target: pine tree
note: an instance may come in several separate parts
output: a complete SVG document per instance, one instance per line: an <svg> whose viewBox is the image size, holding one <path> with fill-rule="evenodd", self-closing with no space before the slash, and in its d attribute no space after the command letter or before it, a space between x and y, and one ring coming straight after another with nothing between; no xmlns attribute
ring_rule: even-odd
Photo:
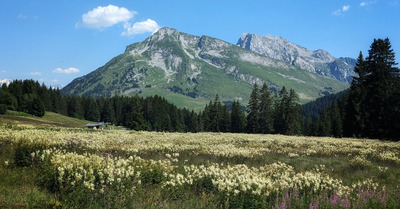
<svg viewBox="0 0 400 209"><path fill-rule="evenodd" d="M251 94L247 110L248 111L247 120L247 132L250 133L258 133L259 129L259 90L257 84L254 84L252 93Z"/></svg>
<svg viewBox="0 0 400 209"><path fill-rule="evenodd" d="M104 122L106 122L114 124L116 123L115 115L113 107L110 99L106 99L101 112L101 120Z"/></svg>
<svg viewBox="0 0 400 209"><path fill-rule="evenodd" d="M222 132L229 132L231 128L230 126L231 124L231 117L228 109L226 105L223 105L221 111L221 116L219 126L219 130Z"/></svg>
<svg viewBox="0 0 400 209"><path fill-rule="evenodd" d="M331 108L331 123L332 127L331 128L333 137L341 138L343 135L342 121L338 105L336 100Z"/></svg>
<svg viewBox="0 0 400 209"><path fill-rule="evenodd" d="M388 38L384 39L375 39L370 48L368 56L364 61L361 52L357 62L355 71L359 76L353 80L347 104L345 122L345 134L359 137L384 138L397 139L400 135L399 129L400 127L400 112L399 108L400 104L400 99L398 98L400 86L400 70L396 67L395 56Z"/></svg>
<svg viewBox="0 0 400 209"><path fill-rule="evenodd" d="M246 123L245 125L246 120L245 115L241 108L240 103L239 101L234 101L232 105L231 118L231 132L236 133L241 133L245 131Z"/></svg>
<svg viewBox="0 0 400 209"><path fill-rule="evenodd" d="M211 105L209 115L210 115L209 120L210 118L210 128L209 126L210 131L215 132L219 132L221 131L220 128L221 117L222 107L221 103L219 99L219 95L217 94L214 100L214 103Z"/></svg>
<svg viewBox="0 0 400 209"><path fill-rule="evenodd" d="M362 105L364 103L366 96L365 79L367 75L366 63L364 60L362 52L360 52L359 56L356 63L354 70L358 75L358 77L353 77L351 85L347 104L346 109L346 115L344 123L345 131L345 136L353 136L360 137L364 135L365 125L365 110L363 110Z"/></svg>
<svg viewBox="0 0 400 209"><path fill-rule="evenodd" d="M273 102L271 96L271 94L266 83L264 83L260 91L259 115L259 132L267 134L268 133L273 133L274 129L273 128L274 119L273 118Z"/></svg>
<svg viewBox="0 0 400 209"><path fill-rule="evenodd" d="M281 134L285 134L288 127L287 126L287 118L289 102L289 96L285 86L284 85L279 93L279 96L275 104L274 124L274 129L276 133Z"/></svg>
<svg viewBox="0 0 400 209"><path fill-rule="evenodd" d="M309 136L310 136L314 135L313 130L313 123L312 118L310 114L307 114L304 120L303 131L304 135Z"/></svg>
<svg viewBox="0 0 400 209"><path fill-rule="evenodd" d="M140 99L138 94L137 93L134 97L132 106L132 110L131 115L128 126L132 129L135 130L147 130L148 128L146 121L144 120L143 111L143 106Z"/></svg>
<svg viewBox="0 0 400 209"><path fill-rule="evenodd" d="M394 102L398 99L393 97L398 86L400 70L394 66L398 64L395 61L395 55L388 38L384 39L375 39L370 48L369 55L366 59L367 64L367 73L365 81L365 85L367 89L367 95L365 103L365 111L367 111L366 120L366 135L373 138L391 138L396 135L400 135L398 129L397 131L393 129L393 125L399 124L399 118L395 118L393 117L397 112L395 107L399 105Z"/></svg>
<svg viewBox="0 0 400 209"><path fill-rule="evenodd" d="M86 98L84 110L85 119L90 121L94 121L96 122L100 121L100 112L97 106L97 104L95 100L91 97L87 97L89 98Z"/></svg>
<svg viewBox="0 0 400 209"><path fill-rule="evenodd" d="M286 114L287 116L285 121L287 129L284 134L291 135L297 135L301 134L302 126L302 122L301 107L299 103L299 98L297 94L294 89L290 89L289 94L288 103L286 108L287 112Z"/></svg>

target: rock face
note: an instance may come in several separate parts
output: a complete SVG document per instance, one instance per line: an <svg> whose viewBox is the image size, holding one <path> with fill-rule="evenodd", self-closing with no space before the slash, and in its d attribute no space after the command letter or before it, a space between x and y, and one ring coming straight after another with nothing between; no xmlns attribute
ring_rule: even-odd
<svg viewBox="0 0 400 209"><path fill-rule="evenodd" d="M224 41L207 36L196 36L180 32L170 28L162 28L142 42L135 43L126 47L125 52L111 60L103 66L84 76L76 79L61 90L64 95L88 95L92 96L133 95L140 92L146 95L156 94L170 98L177 95L184 100L190 99L208 101L218 94L222 100L228 100L241 99L247 102L254 84L260 84L267 83L271 90L278 90L283 86L295 89L302 101L309 101L325 94L337 92L347 88L348 84L316 74L311 71L304 70L275 58L268 57L242 48Z"/></svg>
<svg viewBox="0 0 400 209"><path fill-rule="evenodd" d="M262 36L254 34L244 33L238 41L237 45L248 50L276 59L283 61L289 64L314 73L341 81L350 83L353 75L355 77L354 68L356 60L351 58L336 58L334 57L326 51L320 49L313 51L307 49L301 46L295 44L281 37L276 37L268 35L266 36Z"/></svg>

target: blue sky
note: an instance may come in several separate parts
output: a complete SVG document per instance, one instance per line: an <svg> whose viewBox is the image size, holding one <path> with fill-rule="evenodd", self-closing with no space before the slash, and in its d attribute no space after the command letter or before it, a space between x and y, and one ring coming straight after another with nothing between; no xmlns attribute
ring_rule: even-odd
<svg viewBox="0 0 400 209"><path fill-rule="evenodd" d="M312 50L322 49L326 50L336 57L357 57L360 50L366 57L370 45L374 38L389 38L399 61L400 51L400 0L340 0L332 1L310 0L303 1L293 0L274 1L264 0L237 1L233 0L209 0L195 1L173 0L148 0L144 1L128 0L115 1L69 0L3 0L0 9L0 82L9 79L33 79L50 86L65 86L75 78L85 75L99 68L112 58L124 52L126 45L142 41L160 27L169 27L194 35L208 35L235 44L242 34L246 32L263 35L281 36L292 42Z"/></svg>

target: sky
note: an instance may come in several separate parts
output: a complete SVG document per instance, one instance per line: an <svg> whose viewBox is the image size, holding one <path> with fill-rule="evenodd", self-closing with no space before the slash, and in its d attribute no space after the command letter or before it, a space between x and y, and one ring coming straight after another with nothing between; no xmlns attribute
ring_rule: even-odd
<svg viewBox="0 0 400 209"><path fill-rule="evenodd" d="M97 0L2 0L0 11L0 81L32 79L50 86L62 88L76 78L87 74L102 66L114 57L124 52L127 45L137 42L141 42L161 27L168 27L194 35L208 35L235 44L243 33L278 36L311 50L324 49L336 57L358 57L360 51L366 56L374 38L389 38L395 53L397 62L400 62L400 0L338 0L332 1L310 0L301 1L295 0L284 0L280 1L260 0L237 1L233 0L207 0L197 1L175 0L128 0L113 1Z"/></svg>

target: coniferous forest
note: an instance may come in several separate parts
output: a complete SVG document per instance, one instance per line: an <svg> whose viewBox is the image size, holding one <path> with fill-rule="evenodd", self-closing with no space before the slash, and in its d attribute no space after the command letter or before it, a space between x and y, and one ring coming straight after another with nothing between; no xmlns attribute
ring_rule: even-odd
<svg viewBox="0 0 400 209"><path fill-rule="evenodd" d="M395 58L389 39L376 39L371 45L366 59L360 51L355 70L358 76L353 78L350 89L339 94L321 98L314 102L301 106L296 92L292 89L287 90L284 86L278 93L271 92L266 84L259 86L255 84L250 95L250 99L245 112L239 101L234 101L229 107L222 103L218 95L205 106L204 110L198 113L192 110L178 108L159 95L143 98L138 95L133 97L115 96L108 98L100 97L96 98L77 96L62 96L59 89L48 88L44 85L32 80L16 80L8 85L4 84L0 89L0 113L4 114L8 110L23 111L41 118L47 110L72 117L94 121L102 121L124 126L137 130L179 132L224 132L322 136L375 138L393 140L400 140L400 70L396 67Z"/></svg>

